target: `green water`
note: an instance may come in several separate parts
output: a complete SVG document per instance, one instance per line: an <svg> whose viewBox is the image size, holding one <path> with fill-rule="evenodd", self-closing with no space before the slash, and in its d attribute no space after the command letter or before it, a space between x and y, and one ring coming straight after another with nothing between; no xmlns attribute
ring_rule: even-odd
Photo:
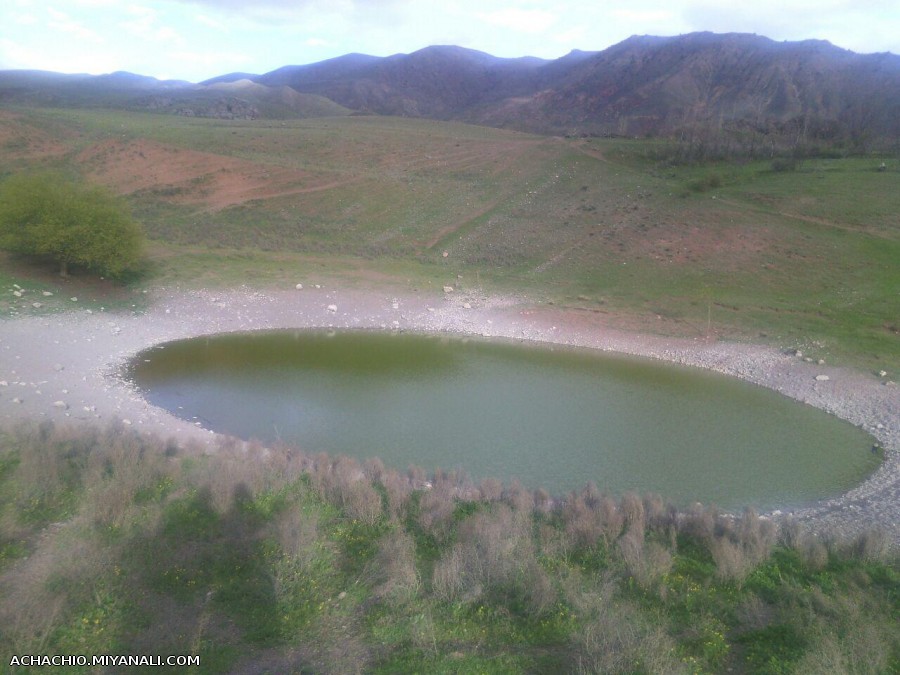
<svg viewBox="0 0 900 675"><path fill-rule="evenodd" d="M401 334L281 332L222 335L174 342L142 353L133 361L130 375L152 403L208 428L247 439L288 442L310 453L346 454L360 458L379 457L388 465L403 470L412 464L425 468L463 469L474 478L518 479L528 487L543 487L558 495L591 481L611 493L654 491L682 504L698 499L728 508L787 506L841 493L864 479L877 465L866 433L821 411L744 382L703 371L643 360L579 350L527 346L482 340Z"/></svg>

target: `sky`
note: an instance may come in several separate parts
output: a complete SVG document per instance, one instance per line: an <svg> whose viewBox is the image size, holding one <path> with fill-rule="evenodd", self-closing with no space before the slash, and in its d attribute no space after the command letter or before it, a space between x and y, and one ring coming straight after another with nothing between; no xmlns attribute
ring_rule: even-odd
<svg viewBox="0 0 900 675"><path fill-rule="evenodd" d="M230 72L265 73L281 66L307 64L353 52L382 56L411 52L435 44L453 44L504 57L534 56L551 59L575 50L600 51L633 35L675 35L697 31L756 33L776 40L825 39L840 47L862 53L889 51L900 55L900 0L631 0L627 2L599 0L443 0L439 2L417 0L111 0L0 0L0 69L35 69L69 73L102 74L121 70L161 78L197 82Z"/></svg>

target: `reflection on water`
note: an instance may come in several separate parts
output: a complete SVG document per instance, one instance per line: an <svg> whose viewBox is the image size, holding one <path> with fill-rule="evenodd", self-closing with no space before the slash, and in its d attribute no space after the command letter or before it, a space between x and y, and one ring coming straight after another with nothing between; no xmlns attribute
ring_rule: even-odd
<svg viewBox="0 0 900 675"><path fill-rule="evenodd" d="M539 348L470 339L391 334L282 331L218 336L174 342L136 357L130 373L150 401L188 420L199 419L215 431L267 441L285 440L309 452L343 453L362 458L377 456L393 467L462 468L474 477L518 478L523 484L561 493L593 480L603 490L619 493L628 490L658 492L683 504L696 499L725 507L785 505L838 494L864 479L877 465L867 434L825 413L732 378L661 363L578 350Z"/></svg>

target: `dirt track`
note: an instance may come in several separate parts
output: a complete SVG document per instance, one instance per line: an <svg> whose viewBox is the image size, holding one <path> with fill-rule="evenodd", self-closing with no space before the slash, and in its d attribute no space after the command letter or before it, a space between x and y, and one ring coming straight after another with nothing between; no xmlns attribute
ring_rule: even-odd
<svg viewBox="0 0 900 675"><path fill-rule="evenodd" d="M24 418L104 422L117 418L134 427L164 435L210 441L214 433L148 404L117 372L127 359L142 349L169 340L220 332L278 328L334 327L476 334L590 347L650 357L714 370L765 386L832 413L869 431L885 448L886 461L870 479L844 495L792 514L818 531L854 534L877 525L886 531L895 547L900 547L900 388L870 375L807 362L769 348L750 345L643 336L594 325L578 317L551 310L530 308L524 298L489 297L457 291L439 295L307 288L301 290L255 291L157 291L146 314L71 311L46 317L27 317L0 322L0 426Z"/></svg>

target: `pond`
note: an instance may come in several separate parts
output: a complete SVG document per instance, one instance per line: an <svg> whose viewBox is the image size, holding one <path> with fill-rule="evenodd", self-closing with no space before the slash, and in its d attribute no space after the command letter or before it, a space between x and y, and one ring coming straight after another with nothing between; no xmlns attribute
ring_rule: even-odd
<svg viewBox="0 0 900 675"><path fill-rule="evenodd" d="M594 351L483 340L372 332L270 331L196 338L169 343L143 352L130 364L129 375L151 403L215 431L270 442L281 440L310 453L346 454L362 459L379 456L385 464L404 471L411 463L426 469L463 469L474 478L516 479L559 495L593 480L602 490L617 494L628 490L657 492L681 505L697 500L726 508L790 506L840 494L861 481L877 467L878 461L869 451L871 440L863 431L824 412L745 382L702 370Z"/></svg>

